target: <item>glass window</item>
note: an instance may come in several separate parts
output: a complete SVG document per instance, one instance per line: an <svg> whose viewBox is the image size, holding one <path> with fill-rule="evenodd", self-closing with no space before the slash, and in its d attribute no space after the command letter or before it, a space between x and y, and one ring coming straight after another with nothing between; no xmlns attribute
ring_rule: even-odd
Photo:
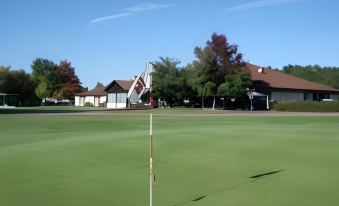
<svg viewBox="0 0 339 206"><path fill-rule="evenodd" d="M116 93L109 93L108 96L108 103L116 103Z"/></svg>
<svg viewBox="0 0 339 206"><path fill-rule="evenodd" d="M127 94L125 93L117 93L117 103L126 103Z"/></svg>

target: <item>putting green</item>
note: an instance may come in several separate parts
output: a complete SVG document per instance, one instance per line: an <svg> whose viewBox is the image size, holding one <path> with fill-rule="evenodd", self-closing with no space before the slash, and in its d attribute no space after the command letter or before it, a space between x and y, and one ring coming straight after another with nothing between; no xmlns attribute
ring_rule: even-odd
<svg viewBox="0 0 339 206"><path fill-rule="evenodd" d="M154 205L169 206L175 205L200 206L249 205L253 206L292 205L304 206L315 205L337 205L339 198L338 194L339 188L339 117L240 117L200 115L196 116L164 115L167 111L154 114L155 158L156 182L154 186ZM0 119L0 205L11 206L65 206L110 205L125 206L148 205L149 178L148 169L148 116L142 114L134 115L130 112L126 115L3 115ZM249 177L279 170L283 171L254 179Z"/></svg>

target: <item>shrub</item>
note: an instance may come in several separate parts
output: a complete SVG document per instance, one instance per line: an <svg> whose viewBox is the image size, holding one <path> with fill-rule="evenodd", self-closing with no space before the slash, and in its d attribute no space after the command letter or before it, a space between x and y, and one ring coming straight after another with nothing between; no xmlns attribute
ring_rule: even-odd
<svg viewBox="0 0 339 206"><path fill-rule="evenodd" d="M93 107L94 106L91 102L87 102L83 105L86 107Z"/></svg>
<svg viewBox="0 0 339 206"><path fill-rule="evenodd" d="M327 102L304 101L303 101L292 101L288 102L281 102L274 105L274 110L281 111L300 112L339 112L339 101Z"/></svg>

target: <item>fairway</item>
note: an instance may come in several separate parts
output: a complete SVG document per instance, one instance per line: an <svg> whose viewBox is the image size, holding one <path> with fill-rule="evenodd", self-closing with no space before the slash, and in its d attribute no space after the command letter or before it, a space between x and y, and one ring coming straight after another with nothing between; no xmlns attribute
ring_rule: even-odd
<svg viewBox="0 0 339 206"><path fill-rule="evenodd" d="M197 115L182 115L177 111L173 113L166 111L156 111L153 117L153 132L155 140L155 163L156 182L154 186L154 205L169 206L177 205L190 206L222 206L226 205L251 206L282 206L339 205L339 117L303 116L287 116L283 117L273 116L220 116L201 113ZM149 117L147 112L134 113L130 111L117 114L105 114L81 115L77 114L39 115L0 115L0 205L11 206L134 206L149 205L149 144Z"/></svg>

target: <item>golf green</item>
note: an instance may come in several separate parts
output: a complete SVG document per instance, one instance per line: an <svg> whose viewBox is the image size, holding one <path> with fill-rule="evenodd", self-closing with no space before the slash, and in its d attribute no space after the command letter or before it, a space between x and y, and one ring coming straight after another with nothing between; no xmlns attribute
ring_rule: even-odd
<svg viewBox="0 0 339 206"><path fill-rule="evenodd" d="M248 205L252 206L293 205L303 206L318 205L339 205L339 117L252 117L205 115L181 115L177 111L174 116L161 111L154 114L155 162L156 182L154 186L154 205L169 206L177 205L200 206ZM146 113L121 112L113 115L68 114L46 115L2 115L0 119L0 205L9 206L104 206L108 205L125 206L149 205L149 141L149 118Z"/></svg>

